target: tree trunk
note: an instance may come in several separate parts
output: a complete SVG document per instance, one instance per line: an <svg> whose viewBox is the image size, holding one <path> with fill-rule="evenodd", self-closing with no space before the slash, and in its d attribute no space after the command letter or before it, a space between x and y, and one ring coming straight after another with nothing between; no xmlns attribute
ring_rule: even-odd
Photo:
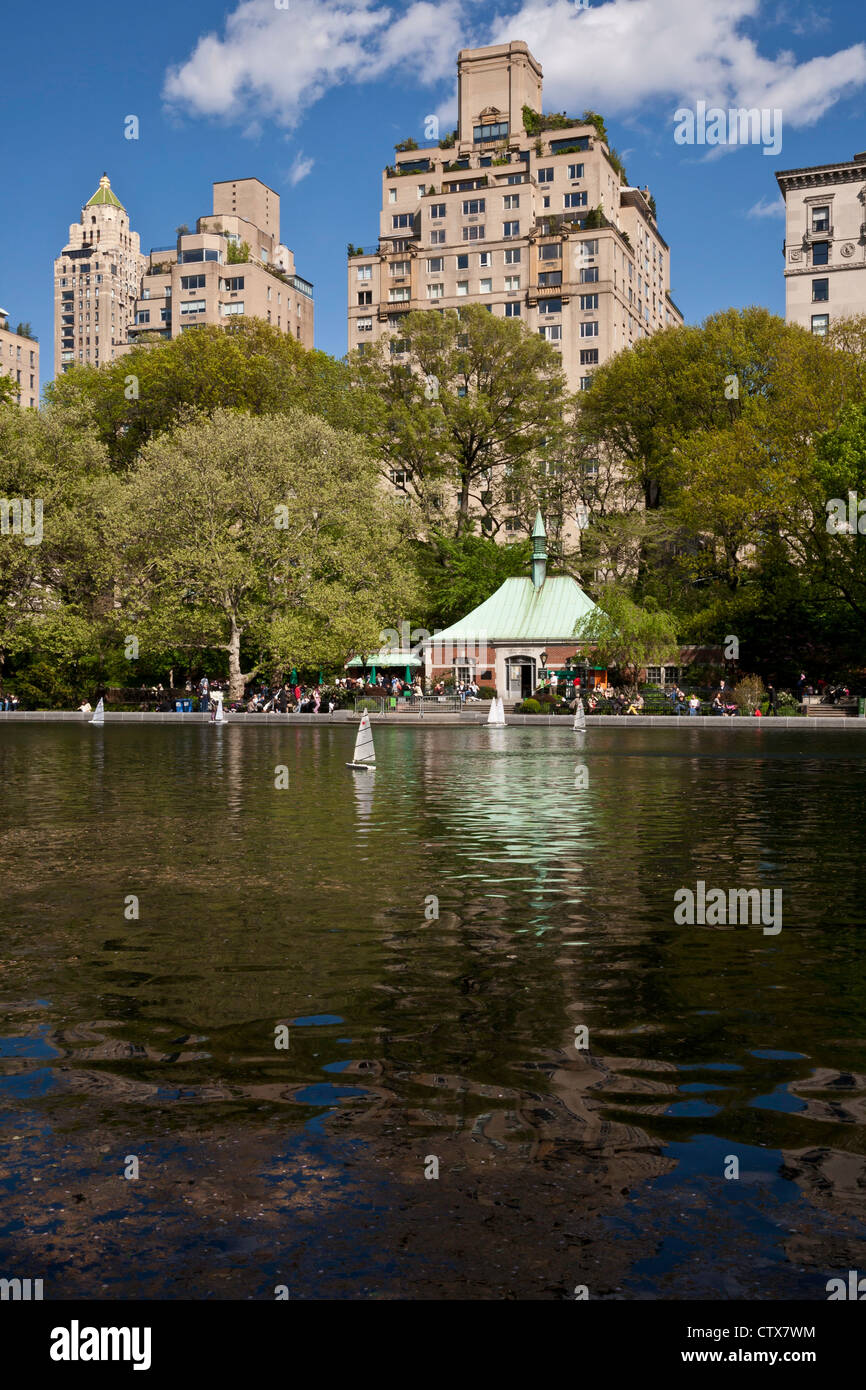
<svg viewBox="0 0 866 1390"><path fill-rule="evenodd" d="M241 632L232 617L230 641L227 648L229 660L229 701L237 701L242 699L244 692L244 677L241 670L240 652L241 638Z"/></svg>

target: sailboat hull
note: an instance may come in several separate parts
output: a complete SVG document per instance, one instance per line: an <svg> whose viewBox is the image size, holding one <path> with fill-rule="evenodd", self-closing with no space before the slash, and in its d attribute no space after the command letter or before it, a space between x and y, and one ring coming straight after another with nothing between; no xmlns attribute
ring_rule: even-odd
<svg viewBox="0 0 866 1390"><path fill-rule="evenodd" d="M354 762L347 762L346 766L353 769L362 770L373 771L375 767L375 764L370 764Z"/></svg>

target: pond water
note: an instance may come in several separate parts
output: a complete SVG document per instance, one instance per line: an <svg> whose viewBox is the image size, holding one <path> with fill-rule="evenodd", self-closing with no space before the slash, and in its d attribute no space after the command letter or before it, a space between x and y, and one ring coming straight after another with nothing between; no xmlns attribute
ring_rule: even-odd
<svg viewBox="0 0 866 1390"><path fill-rule="evenodd" d="M568 1298L585 1285L591 1298L826 1298L825 1280L866 1266L864 1133L863 794L866 742L852 734L754 729L474 728L376 726L376 772L350 772L353 728L311 727L8 725L0 729L0 1092L0 1273L45 1279L45 1297L271 1298L280 1286L293 1298ZM781 889L784 926L676 924L673 894L700 881L709 887Z"/></svg>

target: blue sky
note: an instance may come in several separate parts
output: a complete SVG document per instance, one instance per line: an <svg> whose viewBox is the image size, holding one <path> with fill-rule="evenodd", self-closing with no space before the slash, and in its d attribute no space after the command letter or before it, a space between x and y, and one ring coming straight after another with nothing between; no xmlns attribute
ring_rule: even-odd
<svg viewBox="0 0 866 1390"><path fill-rule="evenodd" d="M0 302L13 321L30 320L43 345L42 384L52 375L52 263L104 170L127 208L144 250L173 243L176 226L210 210L212 180L257 175L282 195L282 238L295 252L298 272L315 283L317 346L340 356L346 349L346 242L373 243L377 238L380 174L397 141L412 134L423 146L425 118L435 113L446 132L453 125L457 49L522 38L545 68L545 110L599 110L635 184L649 184L656 198L662 233L671 245L672 291L689 322L728 306L758 303L783 313L782 219L778 214L775 170L846 159L866 148L866 24L859 0L783 5L776 0L543 0L489 5L485 0L422 0L390 7L373 0L247 0L227 5L155 0L143 8L92 0L85 15L52 0L48 5L14 5L3 18L2 184L5 215L0 221ZM674 143L675 110L702 100L713 106L758 106L783 110L781 154L767 157L759 146L711 149ZM124 139L125 117L139 117L139 140Z"/></svg>

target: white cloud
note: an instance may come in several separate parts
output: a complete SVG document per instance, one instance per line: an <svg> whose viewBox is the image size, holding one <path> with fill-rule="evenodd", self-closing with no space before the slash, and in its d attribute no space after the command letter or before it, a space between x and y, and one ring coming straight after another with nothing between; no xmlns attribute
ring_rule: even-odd
<svg viewBox="0 0 866 1390"><path fill-rule="evenodd" d="M272 0L243 0L226 20L224 36L211 33L201 36L188 60L167 71L163 94L170 105L201 115L238 121L258 112L287 127L295 126L306 110L331 88L351 81L362 83L398 74L402 80L431 87L452 74L460 38L460 0L414 0L401 16L371 0L290 0L289 9L277 9Z"/></svg>
<svg viewBox="0 0 866 1390"><path fill-rule="evenodd" d="M692 104L701 98L711 106L782 108L787 126L811 125L841 97L866 84L866 44L799 63L791 53L781 52L771 59L763 56L745 29L759 17L760 0L612 0L581 9L568 0L528 0L516 14L496 19L490 38L491 43L524 36L544 68L546 108L592 107L616 115L650 104Z"/></svg>
<svg viewBox="0 0 866 1390"><path fill-rule="evenodd" d="M288 175L288 181L290 186L294 186L306 177L311 171L315 162L313 158L303 156L303 152L299 151L295 157Z"/></svg>
<svg viewBox="0 0 866 1390"><path fill-rule="evenodd" d="M777 218L784 219L786 215L785 202L780 198L762 198L748 210L747 216L751 218Z"/></svg>
<svg viewBox="0 0 866 1390"><path fill-rule="evenodd" d="M291 128L328 90L341 85L385 79L434 89L427 107L447 118L454 110L453 86L457 50L462 47L523 39L543 65L545 109L594 109L622 118L639 110L661 112L659 133L666 133L674 107L704 99L710 106L782 108L786 127L811 125L842 98L866 86L866 47L863 43L800 62L790 51L764 56L754 35L762 22L761 0L594 0L586 9L569 0L529 0L504 6L495 16L475 0L412 0L403 11L372 0L291 0L287 10L276 9L273 0L243 0L226 20L224 33L202 35L188 59L168 71L163 92L169 104L192 113L242 122L265 118Z"/></svg>

